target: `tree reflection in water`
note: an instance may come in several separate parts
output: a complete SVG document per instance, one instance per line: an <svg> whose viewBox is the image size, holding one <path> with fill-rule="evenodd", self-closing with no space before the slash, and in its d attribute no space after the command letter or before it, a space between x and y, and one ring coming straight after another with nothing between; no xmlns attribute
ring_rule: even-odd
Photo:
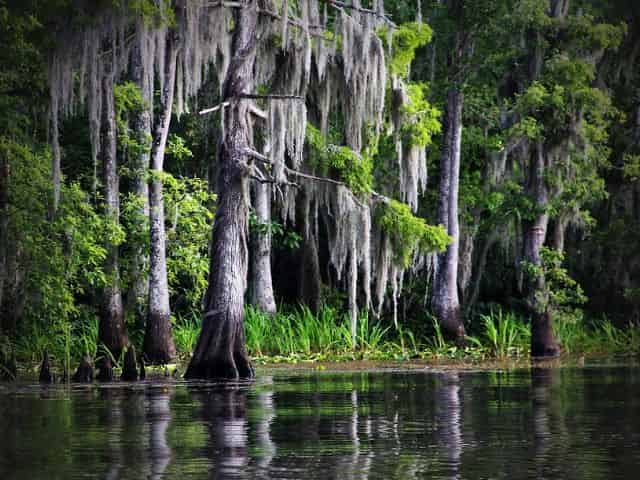
<svg viewBox="0 0 640 480"><path fill-rule="evenodd" d="M127 479L194 478L396 479L419 478L564 478L574 480L589 478L633 479L640 461L640 436L638 431L640 378L637 367L600 367L591 369L537 368L508 372L368 372L264 376L252 383L231 385L173 382L169 383L115 384L72 388L17 385L0 397L0 479L30 480L34 478L81 478L86 477Z"/></svg>
<svg viewBox="0 0 640 480"><path fill-rule="evenodd" d="M167 440L167 430L171 421L171 412L170 403L173 387L167 386L160 389L151 389L148 395L148 408L147 419L149 423L149 453L151 468L151 479L161 479L171 461L172 457L172 452Z"/></svg>
<svg viewBox="0 0 640 480"><path fill-rule="evenodd" d="M447 472L446 478L458 478L462 451L461 413L460 386L461 379L459 374L455 372L448 372L441 375L440 383L435 387L435 415L436 427L435 434L439 452L439 456Z"/></svg>
<svg viewBox="0 0 640 480"><path fill-rule="evenodd" d="M256 473L255 478L269 478L268 474L271 463L276 454L276 446L271 437L271 427L272 423L276 417L276 410L274 401L273 382L273 377L265 377L261 382L265 386L256 395L256 403L258 414L253 427L254 441L256 445Z"/></svg>
<svg viewBox="0 0 640 480"><path fill-rule="evenodd" d="M208 390L193 389L193 397L198 399L202 407L201 411L203 420L207 426L209 437L207 452L211 464L209 474L209 479L248 478L246 468L249 462L248 447L248 432L246 386L234 384L214 386Z"/></svg>

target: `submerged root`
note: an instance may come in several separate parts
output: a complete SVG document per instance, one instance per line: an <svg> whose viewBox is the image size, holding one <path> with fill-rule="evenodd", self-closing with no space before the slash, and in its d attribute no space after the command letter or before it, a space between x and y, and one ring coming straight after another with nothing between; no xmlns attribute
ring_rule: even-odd
<svg viewBox="0 0 640 480"><path fill-rule="evenodd" d="M75 373L72 378L72 382L83 383L92 383L94 374L90 358L87 354L81 361L77 368Z"/></svg>
<svg viewBox="0 0 640 480"><path fill-rule="evenodd" d="M42 362L40 366L39 375L39 383L53 383L53 376L50 370L50 364L48 352L45 349Z"/></svg>

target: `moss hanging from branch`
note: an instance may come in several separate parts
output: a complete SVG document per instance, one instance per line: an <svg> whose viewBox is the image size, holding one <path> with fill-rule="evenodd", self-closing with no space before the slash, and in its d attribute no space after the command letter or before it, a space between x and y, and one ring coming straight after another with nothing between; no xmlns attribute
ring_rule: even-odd
<svg viewBox="0 0 640 480"><path fill-rule="evenodd" d="M318 169L323 174L334 173L338 179L346 184L352 192L358 195L370 193L372 189L373 177L373 162L370 156L365 154L359 155L348 147L328 144L318 129L308 124L306 137L309 150L309 159L312 165Z"/></svg>
<svg viewBox="0 0 640 480"><path fill-rule="evenodd" d="M387 203L380 203L377 209L377 223L381 226L382 230L391 240L395 262L402 268L407 268L411 263L416 253L424 254L444 251L452 239L441 226L434 226L427 224L425 220L412 214L409 206L395 200L391 200Z"/></svg>

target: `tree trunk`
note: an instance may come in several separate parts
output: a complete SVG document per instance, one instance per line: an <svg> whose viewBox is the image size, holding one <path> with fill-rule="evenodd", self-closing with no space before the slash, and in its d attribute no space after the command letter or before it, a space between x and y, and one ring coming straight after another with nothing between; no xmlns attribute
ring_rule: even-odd
<svg viewBox="0 0 640 480"><path fill-rule="evenodd" d="M145 333L143 351L148 362L154 364L167 364L175 357L176 353L172 332L166 259L166 243L165 220L162 177L164 156L171 118L176 73L177 53L176 38L172 35L168 39L167 57L165 72L164 90L161 94L161 110L157 117L152 150L152 171L149 195L150 241L150 263L148 315Z"/></svg>
<svg viewBox="0 0 640 480"><path fill-rule="evenodd" d="M6 254L5 267L6 275L2 305L3 309L0 313L2 320L2 329L9 338L14 338L16 334L18 324L23 312L26 296L24 290L24 273L21 267L21 262L22 252L16 238L12 242L6 244Z"/></svg>
<svg viewBox="0 0 640 480"><path fill-rule="evenodd" d="M123 349L129 343L125 332L124 315L119 274L119 247L107 241L107 257L105 265L105 273L107 277L107 285L104 289L100 319L98 341L106 346L115 358L119 357ZM103 80L103 112L101 138L101 152L103 164L103 173L105 208L105 214L118 224L119 218L119 178L117 169L116 128L113 87L113 76L107 72Z"/></svg>
<svg viewBox="0 0 640 480"><path fill-rule="evenodd" d="M529 180L527 188L529 198L534 204L537 212L531 220L523 219L523 261L527 266L535 268L536 272L528 272L525 268L524 279L524 285L527 303L531 316L531 357L550 357L557 356L559 352L559 347L553 335L552 324L549 312L548 297L544 274L541 270L542 266L540 251L545 241L549 219L547 211L548 201L548 192L544 177L545 167L545 153L542 141L538 141L530 155L529 170Z"/></svg>
<svg viewBox="0 0 640 480"><path fill-rule="evenodd" d="M251 275L252 273L250 303L255 307L265 313L274 314L276 310L273 288L271 266L271 247L272 241L270 228L260 228L253 236L252 241L251 262ZM271 186L255 181L254 190L254 207L258 223L261 225L270 226L271 220Z"/></svg>
<svg viewBox="0 0 640 480"><path fill-rule="evenodd" d="M7 253L9 237L8 231L9 225L9 191L10 167L6 156L0 151L0 315L2 315L0 322L0 333L4 332L5 326L4 313L4 292L7 276Z"/></svg>
<svg viewBox="0 0 640 480"><path fill-rule="evenodd" d="M567 227L569 222L567 214L561 214L555 219L554 223L552 243L551 247L555 250L562 253L564 252L565 238Z"/></svg>
<svg viewBox="0 0 640 480"><path fill-rule="evenodd" d="M51 116L51 134L52 140L51 144L52 148L52 161L51 165L52 171L53 200L49 210L49 214L51 218L56 214L60 202L62 177L61 168L61 152L59 140L59 109L58 101L56 100L52 102Z"/></svg>
<svg viewBox="0 0 640 480"><path fill-rule="evenodd" d="M459 238L458 199L462 121L463 95L457 88L453 88L448 92L444 120L444 139L442 147L440 170L440 183L438 221L446 230L453 240L444 253L439 255L437 269L435 273L432 307L437 318L442 332L445 338L458 341L464 338L465 332L460 310L457 286Z"/></svg>
<svg viewBox="0 0 640 480"><path fill-rule="evenodd" d="M132 54L131 77L140 90L143 101L147 103L141 111L137 112L132 120L132 126L138 142L142 145L147 146L151 138L151 113L150 109L153 104L153 85L149 84L147 73L143 68L142 52L139 44L135 46ZM133 312L138 327L143 328L146 319L149 290L149 277L145 271L149 263L149 258L143 245L137 245L132 254L132 271L133 285L128 294L127 305L127 310ZM139 215L147 222L149 218L149 189L147 177L147 173L150 167L150 148L143 148L135 160L134 168L133 189L141 204Z"/></svg>
<svg viewBox="0 0 640 480"><path fill-rule="evenodd" d="M222 102L229 102L225 115L225 133L220 149L218 179L218 204L214 223L209 284L205 299L205 310L202 328L195 351L186 373L186 378L219 378L232 379L253 377L253 370L246 349L243 320L244 316L243 304L248 261L247 245L248 191L249 168L246 151L250 144L248 119L249 103L239 97L243 94L250 93L253 87L253 68L256 52L257 2L251 0L245 7L234 12L234 28L232 44L232 57L223 88Z"/></svg>

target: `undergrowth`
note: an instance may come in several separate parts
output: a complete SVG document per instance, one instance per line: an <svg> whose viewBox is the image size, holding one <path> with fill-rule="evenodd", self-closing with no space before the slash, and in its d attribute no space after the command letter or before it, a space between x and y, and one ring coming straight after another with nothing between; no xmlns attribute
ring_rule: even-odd
<svg viewBox="0 0 640 480"><path fill-rule="evenodd" d="M356 338L352 338L349 325L349 314L325 305L316 315L307 307L285 308L271 316L248 306L245 311L245 332L248 351L256 363L294 363L298 361L389 360L400 361L414 359L441 361L471 361L528 359L531 332L529 323L515 313L496 308L475 316L467 325L468 335L462 345L446 341L435 318L426 314L423 320L424 329L419 333L401 325L397 328L363 314L359 317ZM10 343L5 337L2 342L2 356L5 360L10 356L20 364L36 367L46 349L54 363L72 368L80 358L87 354L94 359L103 356L111 356L109 352L97 347L98 327L97 319L87 316L52 335L35 325L21 334L18 341ZM640 326L634 324L621 329L606 318L588 321L575 313L571 315L558 315L554 320L554 330L565 354L573 355L592 354L640 354ZM194 314L173 319L174 340L181 361L187 360L195 347L201 327L200 315ZM134 341L139 336L133 330L129 337ZM121 359L111 358L113 364L119 364Z"/></svg>

